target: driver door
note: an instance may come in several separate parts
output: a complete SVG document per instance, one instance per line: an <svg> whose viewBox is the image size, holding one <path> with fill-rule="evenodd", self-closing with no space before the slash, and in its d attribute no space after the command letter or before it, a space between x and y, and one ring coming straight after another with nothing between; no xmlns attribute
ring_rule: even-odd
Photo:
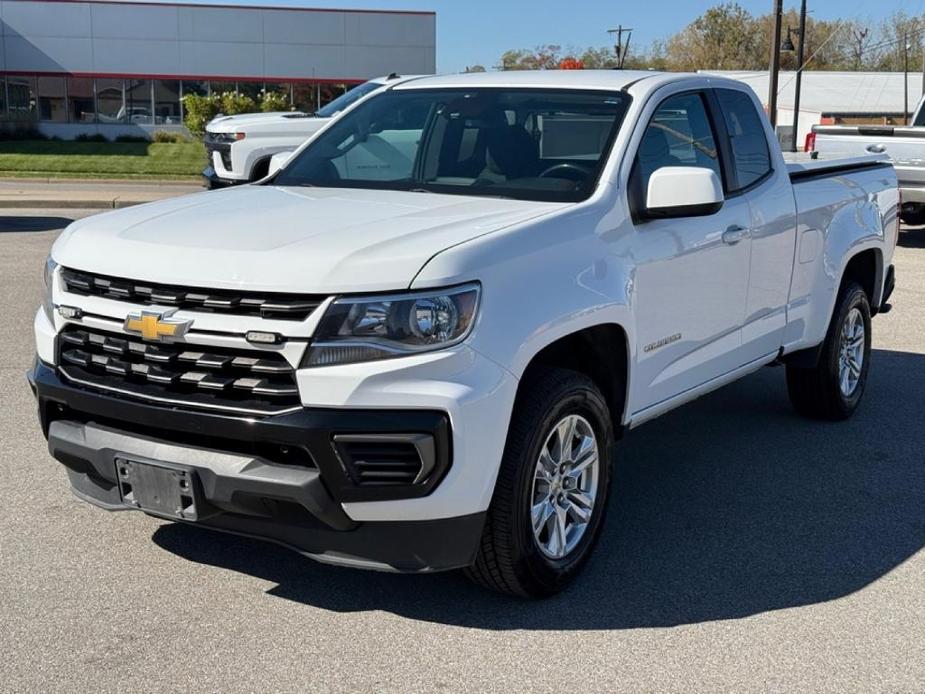
<svg viewBox="0 0 925 694"><path fill-rule="evenodd" d="M677 216L636 221L636 274L633 287L637 341L637 364L633 382L633 405L637 413L723 375L742 365L742 334L747 298L750 246L750 209L744 196L727 197L719 211L705 216ZM662 100L648 124L635 158L629 184L630 198L635 206L644 205L649 177L660 168L686 166L710 168L724 181L718 142L703 92L684 92Z"/></svg>

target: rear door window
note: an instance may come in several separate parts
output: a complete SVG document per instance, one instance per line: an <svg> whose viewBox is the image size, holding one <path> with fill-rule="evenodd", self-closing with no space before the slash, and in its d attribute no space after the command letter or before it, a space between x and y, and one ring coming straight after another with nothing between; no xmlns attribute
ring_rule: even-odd
<svg viewBox="0 0 925 694"><path fill-rule="evenodd" d="M735 190L746 188L769 174L771 170L771 159L763 124L752 100L746 93L729 89L717 89L716 93L731 144L737 183Z"/></svg>

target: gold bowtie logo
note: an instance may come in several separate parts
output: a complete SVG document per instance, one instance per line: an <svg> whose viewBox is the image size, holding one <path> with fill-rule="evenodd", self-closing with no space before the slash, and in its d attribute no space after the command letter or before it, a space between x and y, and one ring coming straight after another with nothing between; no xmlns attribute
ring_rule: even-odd
<svg viewBox="0 0 925 694"><path fill-rule="evenodd" d="M128 332L142 335L143 339L148 341L169 342L180 339L187 331L193 322L168 318L174 311L163 313L142 310L142 311L130 313L125 320L124 329Z"/></svg>

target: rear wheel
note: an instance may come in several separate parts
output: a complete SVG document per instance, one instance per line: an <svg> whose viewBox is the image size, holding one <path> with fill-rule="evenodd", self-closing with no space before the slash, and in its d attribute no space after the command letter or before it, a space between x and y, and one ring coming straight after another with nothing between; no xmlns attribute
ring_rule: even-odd
<svg viewBox="0 0 925 694"><path fill-rule="evenodd" d="M814 368L787 367L788 392L793 405L800 414L817 419L840 420L850 417L858 406L865 388L869 368L871 344L871 330L870 309L867 295L859 285L853 282L846 285L840 294L818 363Z"/></svg>
<svg viewBox="0 0 925 694"><path fill-rule="evenodd" d="M555 594L571 581L586 562L600 532L607 504L614 439L606 401L594 383L586 375L554 368L525 387L515 407L503 460L475 564L467 570L467 575L481 585L505 593L534 598Z"/></svg>
<svg viewBox="0 0 925 694"><path fill-rule="evenodd" d="M911 226L920 226L925 225L925 206L918 204L910 204L903 205L900 214L901 221L905 224Z"/></svg>

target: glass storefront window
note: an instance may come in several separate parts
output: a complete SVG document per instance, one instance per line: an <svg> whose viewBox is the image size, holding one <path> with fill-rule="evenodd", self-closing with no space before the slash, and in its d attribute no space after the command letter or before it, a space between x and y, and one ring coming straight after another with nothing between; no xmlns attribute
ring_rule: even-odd
<svg viewBox="0 0 925 694"><path fill-rule="evenodd" d="M182 91L184 95L189 94L197 94L201 96L207 96L209 89L209 83L205 81L192 81L184 80L182 83Z"/></svg>
<svg viewBox="0 0 925 694"><path fill-rule="evenodd" d="M293 106L298 110L307 113L314 113L319 107L317 101L317 85L310 83L297 83L293 85L292 93L293 95Z"/></svg>
<svg viewBox="0 0 925 694"><path fill-rule="evenodd" d="M232 93L236 91L236 86L235 82L210 82L211 94L222 94L228 92Z"/></svg>
<svg viewBox="0 0 925 694"><path fill-rule="evenodd" d="M11 120L30 120L35 117L37 105L35 78L20 76L7 76L7 91L9 103L9 116Z"/></svg>
<svg viewBox="0 0 925 694"><path fill-rule="evenodd" d="M67 110L65 100L65 79L61 77L39 77L37 80L38 102L39 119L43 121L60 122L67 122Z"/></svg>
<svg viewBox="0 0 925 694"><path fill-rule="evenodd" d="M181 120L179 97L180 83L175 80L158 80L154 83L154 99L155 109L154 116L156 124L179 124Z"/></svg>
<svg viewBox="0 0 925 694"><path fill-rule="evenodd" d="M125 90L125 106L123 122L140 125L153 125L151 80L127 79Z"/></svg>
<svg viewBox="0 0 925 694"><path fill-rule="evenodd" d="M84 123L95 122L95 112L93 86L93 80L89 78L68 78L67 86L68 120L73 123Z"/></svg>
<svg viewBox="0 0 925 694"><path fill-rule="evenodd" d="M107 79L99 78L95 80L96 85L98 116L98 122L103 123L121 123L125 113L123 98L123 79Z"/></svg>
<svg viewBox="0 0 925 694"><path fill-rule="evenodd" d="M264 89L265 93L271 93L281 95L286 99L287 109L291 107L292 103L292 90L290 84L286 83L268 82L270 83L265 83Z"/></svg>
<svg viewBox="0 0 925 694"><path fill-rule="evenodd" d="M237 89L240 95L249 97L256 102L258 102L260 98L260 93L264 87L264 83L262 81L258 82L237 82Z"/></svg>

